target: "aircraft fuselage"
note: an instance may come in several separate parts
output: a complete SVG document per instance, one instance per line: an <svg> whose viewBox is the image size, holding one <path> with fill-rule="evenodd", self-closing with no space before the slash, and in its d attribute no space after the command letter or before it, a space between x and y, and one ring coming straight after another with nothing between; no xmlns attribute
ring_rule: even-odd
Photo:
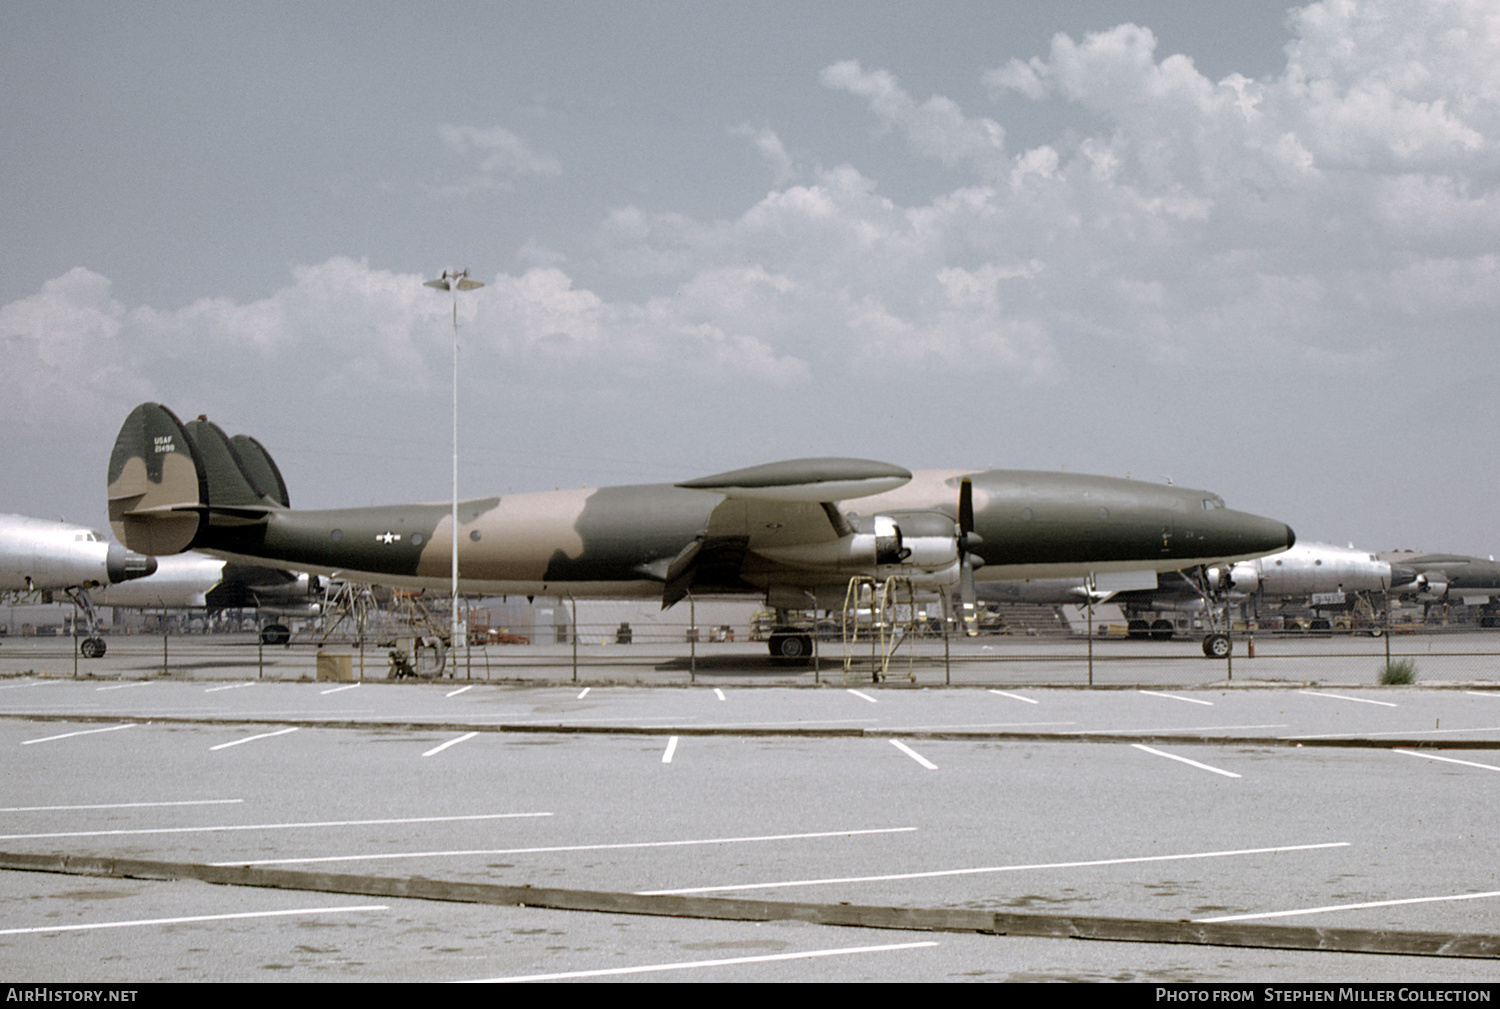
<svg viewBox="0 0 1500 1009"><path fill-rule="evenodd" d="M950 539L960 477L973 480L979 580L1068 577L1115 570L1169 570L1252 557L1287 547L1294 537L1284 524L1224 508L1217 496L1198 491L1104 477L1025 471L926 471L896 490L839 503L837 511L855 521L891 515L899 526L947 524L942 535ZM717 493L663 484L549 492L463 501L459 507L459 576L463 591L505 594L640 597L660 596L667 564L704 533L724 498ZM451 506L446 503L328 510L273 510L262 525L207 527L194 545L215 555L394 585L439 588L448 586L451 568ZM749 528L744 528L749 550L737 550L733 574L709 575L694 587L697 592L764 592L781 585L810 591L837 585L876 562L875 549L861 550L857 535L842 552L805 545L798 529ZM927 566L940 571L958 560L953 552ZM882 566L899 574L902 563Z"/></svg>

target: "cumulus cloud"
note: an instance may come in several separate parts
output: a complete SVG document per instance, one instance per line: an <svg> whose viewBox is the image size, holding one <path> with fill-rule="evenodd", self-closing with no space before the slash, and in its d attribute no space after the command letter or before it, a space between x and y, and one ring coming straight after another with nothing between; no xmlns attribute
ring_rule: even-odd
<svg viewBox="0 0 1500 1009"><path fill-rule="evenodd" d="M5 360L6 390L0 415L8 430L73 424L77 418L114 405L122 395L127 398L150 395L152 384L134 370L128 346L121 338L127 319L127 308L112 297L109 279L80 267L45 283L36 294L0 307L0 342Z"/></svg>
<svg viewBox="0 0 1500 1009"><path fill-rule="evenodd" d="M926 156L935 157L950 167L967 164L984 175L991 176L1004 170L1005 129L991 119L965 116L956 103L943 96L933 96L919 103L900 86L892 75L882 70L866 71L857 61L843 61L822 71L822 83L829 88L846 91L867 100L871 110L886 128L901 130L915 150Z"/></svg>
<svg viewBox="0 0 1500 1009"><path fill-rule="evenodd" d="M1150 28L1126 24L1076 39L1059 34L1044 53L984 72L993 106L976 112L940 95L916 95L890 72L848 61L824 69L821 85L851 97L850 110L905 141L906 156L944 165L936 192L899 201L842 150L790 155L772 125L731 127L729 143L752 142L776 178L772 192L709 219L669 207L618 206L599 224L596 249L554 249L547 235L526 244L518 272L497 274L458 301L464 362L510 395L569 417L601 398L712 414L754 436L777 415L833 432L871 402L913 404L926 417L955 409L942 392L959 383L999 402L1039 389L1066 402L1079 375L1109 376L1072 409L1095 418L1113 396L1193 402L1200 417L1231 395L1241 404L1309 410L1286 391L1296 382L1311 397L1348 380L1391 402L1406 385L1442 389L1444 375L1494 376L1492 324L1500 305L1500 265L1493 250L1500 207L1500 25L1485 3L1328 0L1292 13L1285 67L1264 77L1207 78L1187 55L1164 53ZM0 310L0 334L17 391L0 411L13 424L58 407L115 417L147 394L180 401L255 395L243 375L284 375L329 409L353 411L444 391L448 364L447 301L421 286L421 278L338 257L296 269L284 288L247 303L216 297L171 310L118 304L105 277L76 269ZM445 126L444 143L476 161L473 186L492 188L562 169L506 129ZM1060 126L1023 150L1006 146L1005 116L1060 108Z"/></svg>
<svg viewBox="0 0 1500 1009"><path fill-rule="evenodd" d="M514 187L513 179L518 176L535 175L551 176L561 174L562 166L556 158L536 153L525 140L500 125L483 128L467 125L443 124L439 132L444 145L452 152L460 154L476 153L481 156L477 167L457 183L427 188L435 195L452 196L487 190L508 190Z"/></svg>
<svg viewBox="0 0 1500 1009"><path fill-rule="evenodd" d="M772 171L775 185L784 185L796 179L797 175L793 161L776 132L768 127L753 127L748 124L743 124L731 131L733 135L748 138L753 143L763 159Z"/></svg>

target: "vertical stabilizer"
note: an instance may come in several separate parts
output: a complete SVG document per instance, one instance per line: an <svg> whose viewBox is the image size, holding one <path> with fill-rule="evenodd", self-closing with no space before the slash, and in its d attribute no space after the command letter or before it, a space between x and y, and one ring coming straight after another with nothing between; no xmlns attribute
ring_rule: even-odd
<svg viewBox="0 0 1500 1009"><path fill-rule="evenodd" d="M194 444L207 485L208 503L215 509L254 508L278 504L271 496L264 494L232 440L215 424L201 416L183 425Z"/></svg>
<svg viewBox="0 0 1500 1009"><path fill-rule="evenodd" d="M290 507L286 485L279 468L266 450L258 440L248 435L235 435L230 440L239 455L242 466L257 491L263 496L285 507Z"/></svg>
<svg viewBox="0 0 1500 1009"><path fill-rule="evenodd" d="M127 548L148 555L174 554L188 549L198 533L208 502L208 486L198 449L177 417L161 404L144 403L131 412L118 434L108 468L108 508L113 533Z"/></svg>

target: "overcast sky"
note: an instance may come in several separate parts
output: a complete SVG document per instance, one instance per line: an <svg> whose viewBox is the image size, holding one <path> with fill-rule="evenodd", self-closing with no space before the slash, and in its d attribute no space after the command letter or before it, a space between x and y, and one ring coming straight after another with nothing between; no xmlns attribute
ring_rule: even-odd
<svg viewBox="0 0 1500 1009"><path fill-rule="evenodd" d="M781 458L850 454L910 467L1067 468L1213 489L1235 507L1288 521L1304 540L1500 554L1500 344L1500 10L1493 1L1335 0L1299 8L1264 2L865 3L99 4L13 0L0 6L0 410L5 430L0 510L104 525L105 464L120 421L142 399L260 438L280 464L299 508L447 499L450 479L451 300L421 285L447 267L466 268L487 287L460 297L462 495L475 496L567 486L679 480Z"/></svg>

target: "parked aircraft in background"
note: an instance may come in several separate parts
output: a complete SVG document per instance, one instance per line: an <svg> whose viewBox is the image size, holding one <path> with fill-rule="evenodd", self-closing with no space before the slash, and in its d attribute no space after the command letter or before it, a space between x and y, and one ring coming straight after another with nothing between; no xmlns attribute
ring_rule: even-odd
<svg viewBox="0 0 1500 1009"><path fill-rule="evenodd" d="M1258 593L1264 598L1286 599L1307 597L1317 602L1317 596L1370 592L1381 592L1411 583L1418 576L1410 567L1382 559L1369 552L1326 544L1309 543L1298 545L1282 554L1239 562L1230 567L1228 587L1231 591L1247 595ZM1331 607L1344 601L1329 598L1324 604Z"/></svg>
<svg viewBox="0 0 1500 1009"><path fill-rule="evenodd" d="M842 607L851 577L903 578L928 599L954 591L971 606L976 581L1142 570L1167 571L1243 560L1288 548L1296 537L1284 523L1226 509L1221 498L1206 492L1105 477L1025 471L950 471L913 473L891 464L852 459L804 459L758 466L676 484L572 490L468 500L459 504L459 578L462 591L493 594L659 598L666 608L691 593L761 595L779 615L770 643L773 656L798 659L810 652L810 636L791 622L790 611ZM290 509L281 474L261 444L243 435L232 439L203 417L184 425L165 407L147 402L130 413L118 436L108 468L108 508L115 534L131 548L159 555L197 548L221 557L397 586L445 588L451 575L450 504L419 504L311 511Z"/></svg>
<svg viewBox="0 0 1500 1009"><path fill-rule="evenodd" d="M1327 544L1301 543L1275 555L1245 560L1199 573L1182 571L1162 575L1146 572L1099 578L1090 583L1077 579L990 583L980 587L979 596L986 601L1074 604L1114 602L1125 612L1131 638L1171 639L1175 626L1161 612L1202 612L1222 592L1231 600L1302 599L1319 608L1344 608L1356 594L1380 592L1413 583L1418 574L1411 567L1379 558L1367 552Z"/></svg>
<svg viewBox="0 0 1500 1009"><path fill-rule="evenodd" d="M1424 602L1458 603L1481 607L1480 624L1485 627L1500 626L1500 563L1492 559L1457 555L1399 551L1382 554L1382 558L1415 571L1415 579L1402 588L1402 592Z"/></svg>
<svg viewBox="0 0 1500 1009"><path fill-rule="evenodd" d="M50 601L51 593L64 592L85 616L89 631L79 648L84 657L103 656L107 647L99 634L90 591L143 578L157 570L157 559L127 550L118 543L108 542L86 527L16 515L0 515L0 592L37 592Z"/></svg>
<svg viewBox="0 0 1500 1009"><path fill-rule="evenodd" d="M264 566L232 562L195 552L156 558L157 570L149 577L107 587L96 594L95 604L140 609L204 609L211 612L234 608L252 608L274 614L307 613L322 594L318 578ZM270 644L284 644L291 634L282 622L269 622L260 629L263 642Z"/></svg>

